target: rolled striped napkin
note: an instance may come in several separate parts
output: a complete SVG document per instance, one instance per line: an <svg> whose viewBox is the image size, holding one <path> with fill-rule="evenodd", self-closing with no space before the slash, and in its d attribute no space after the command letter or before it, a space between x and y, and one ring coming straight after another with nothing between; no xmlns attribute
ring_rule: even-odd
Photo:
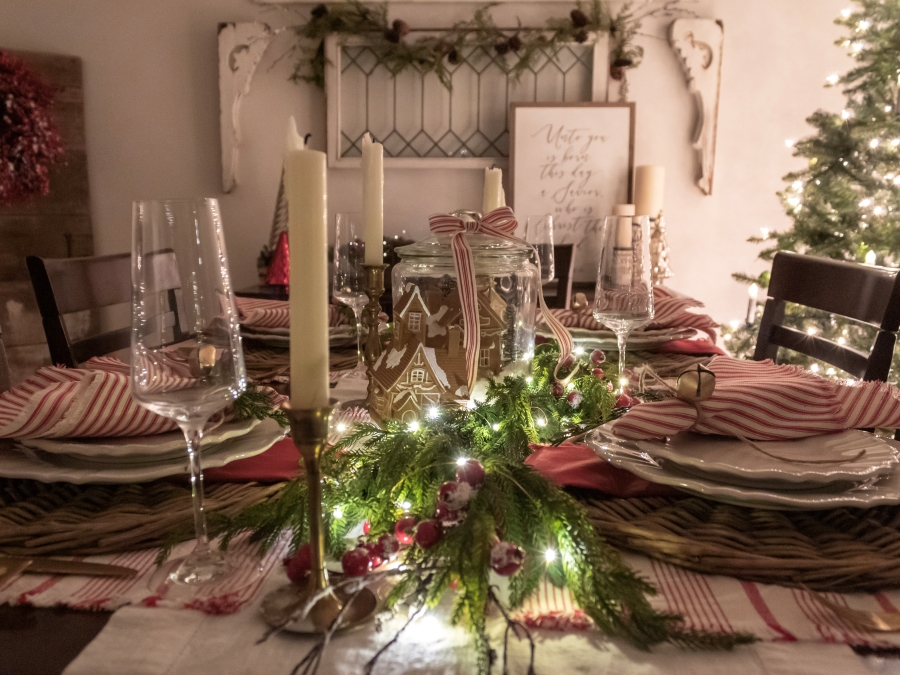
<svg viewBox="0 0 900 675"><path fill-rule="evenodd" d="M238 311L240 324L249 328L290 328L289 302L284 300L270 300L251 298L236 297L235 300ZM348 324L349 320L344 308L334 305L329 305L329 326L333 327Z"/></svg>
<svg viewBox="0 0 900 675"><path fill-rule="evenodd" d="M716 329L719 324L706 314L695 313L687 310L704 307L701 302L664 287L655 287L653 290L654 320L643 328L649 330L657 330L667 328L693 328L708 335L711 341L715 344L717 337ZM566 309L551 309L550 311L565 327L600 330L606 328L593 318L593 306L578 310Z"/></svg>
<svg viewBox="0 0 900 675"><path fill-rule="evenodd" d="M686 430L758 440L779 440L799 438L857 428L900 427L900 389L881 382L834 381L821 378L797 366L776 365L771 361L747 361L716 355L707 366L717 375L713 396L695 405L678 398L638 404L611 425L616 436L633 440L667 437Z"/></svg>

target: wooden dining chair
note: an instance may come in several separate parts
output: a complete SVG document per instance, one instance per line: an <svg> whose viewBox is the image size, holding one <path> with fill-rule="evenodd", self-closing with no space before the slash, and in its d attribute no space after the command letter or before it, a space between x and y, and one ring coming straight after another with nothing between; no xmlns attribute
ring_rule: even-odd
<svg viewBox="0 0 900 675"><path fill-rule="evenodd" d="M2 330L0 330L0 393L8 390L11 386L11 379L9 365L2 337Z"/></svg>
<svg viewBox="0 0 900 675"><path fill-rule="evenodd" d="M767 299L763 313L753 360L777 359L780 346L825 362L858 378L868 381L886 381L890 370L897 332L900 327L900 277L897 270L786 252L778 252L774 256ZM842 316L876 328L877 332L871 352L867 353L785 325L785 307L788 302Z"/></svg>
<svg viewBox="0 0 900 675"><path fill-rule="evenodd" d="M28 256L26 260L53 363L73 367L95 356L101 356L129 347L131 339L130 319L128 325L78 339L71 339L64 318L73 313L132 303L131 254L124 253L93 257L50 259ZM181 285L173 251L162 251L158 255L146 257L150 264L157 265L158 291L167 293L169 312L160 317L165 327L172 329L174 342L181 338L183 318L179 315L177 292Z"/></svg>

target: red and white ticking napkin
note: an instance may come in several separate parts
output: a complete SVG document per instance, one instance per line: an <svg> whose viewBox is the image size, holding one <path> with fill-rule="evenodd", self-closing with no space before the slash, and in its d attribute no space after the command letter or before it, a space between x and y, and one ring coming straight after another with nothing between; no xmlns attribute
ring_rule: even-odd
<svg viewBox="0 0 900 675"><path fill-rule="evenodd" d="M0 395L0 438L33 438L139 436L163 433L177 428L174 422L139 406L129 392L129 365L111 357L97 357L87 362L83 368L73 369L54 367L43 367L21 385Z"/></svg>
<svg viewBox="0 0 900 675"><path fill-rule="evenodd" d="M249 328L290 328L289 302L284 300L271 300L251 298L236 297L235 301L238 311L240 324ZM334 305L329 305L329 326L334 327L349 323L346 313L341 307Z"/></svg>
<svg viewBox="0 0 900 675"><path fill-rule="evenodd" d="M742 437L753 440L781 440L798 438L857 428L900 427L900 390L882 382L834 381L816 376L797 366L776 365L771 361L746 361L718 355L707 365L716 375L715 391L711 397L695 405L676 397L635 406L613 423L612 428L617 437L636 440L665 437L687 430L703 433Z"/></svg>
<svg viewBox="0 0 900 675"><path fill-rule="evenodd" d="M688 310L704 307L701 302L664 287L655 287L653 291L654 305L654 320L642 329L655 330L670 328L693 328L708 335L713 345L717 338L716 329L719 324L706 314L695 313ZM551 309L550 311L565 327L599 330L606 328L593 317L593 306L578 310L570 309Z"/></svg>

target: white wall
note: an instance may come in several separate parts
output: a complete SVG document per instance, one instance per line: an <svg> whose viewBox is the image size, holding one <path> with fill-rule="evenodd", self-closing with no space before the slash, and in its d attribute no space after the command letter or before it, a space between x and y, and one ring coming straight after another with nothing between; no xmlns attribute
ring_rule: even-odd
<svg viewBox="0 0 900 675"><path fill-rule="evenodd" d="M277 187L286 116L294 113L301 131L313 132L312 146L324 150L324 94L308 86L288 84L290 57L277 60L288 44L282 39L269 49L243 108L245 137L241 152L240 184L230 195L221 194L218 112L216 24L220 22L262 19L274 26L297 20L284 8L265 11L245 0L0 0L0 47L77 55L83 59L89 170L97 253L125 251L130 247L130 202L139 197L206 195L221 197L234 283L238 288L255 282L255 254L267 240ZM839 109L843 100L838 90L821 87L827 74L846 71L851 61L833 43L842 33L832 22L848 0L702 0L692 5L701 15L721 19L725 26L725 47L714 194L706 198L694 185L694 153L688 143L694 114L680 67L664 38L666 21L647 23L639 40L646 52L644 64L631 74L631 98L637 102L636 164L663 164L667 167L666 208L674 278L671 286L704 301L720 322L743 315L746 305L746 289L729 278L733 271L757 272L765 267L755 260L757 247L744 242L762 227L777 229L790 225L775 194L785 173L800 166L783 142L807 134L804 118L817 108ZM388 171L386 177L386 231L390 234L406 229L414 236L424 236L429 212L481 205L481 171ZM416 27L442 26L470 15L474 5L414 4L393 5L392 12ZM361 201L358 170L332 170L329 174L329 210L355 210ZM510 25L516 15L532 26L569 10L570 4L507 4L494 10L498 25Z"/></svg>

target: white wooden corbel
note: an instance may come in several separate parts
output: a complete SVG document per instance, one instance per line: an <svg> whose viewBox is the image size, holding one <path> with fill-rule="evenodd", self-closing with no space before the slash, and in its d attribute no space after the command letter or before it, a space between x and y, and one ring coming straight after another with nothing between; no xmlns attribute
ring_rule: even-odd
<svg viewBox="0 0 900 675"><path fill-rule="evenodd" d="M256 22L224 23L219 25L218 38L219 66L220 122L224 192L229 192L237 185L238 152L241 139L240 110L242 99L249 93L252 77L268 45L275 34L267 24Z"/></svg>
<svg viewBox="0 0 900 675"><path fill-rule="evenodd" d="M697 152L700 166L697 184L706 195L712 194L717 129L717 123L721 81L721 68L724 34L723 24L719 20L696 18L678 18L669 27L669 38L671 46L679 56L687 78L690 92L694 95L697 110L692 143Z"/></svg>

